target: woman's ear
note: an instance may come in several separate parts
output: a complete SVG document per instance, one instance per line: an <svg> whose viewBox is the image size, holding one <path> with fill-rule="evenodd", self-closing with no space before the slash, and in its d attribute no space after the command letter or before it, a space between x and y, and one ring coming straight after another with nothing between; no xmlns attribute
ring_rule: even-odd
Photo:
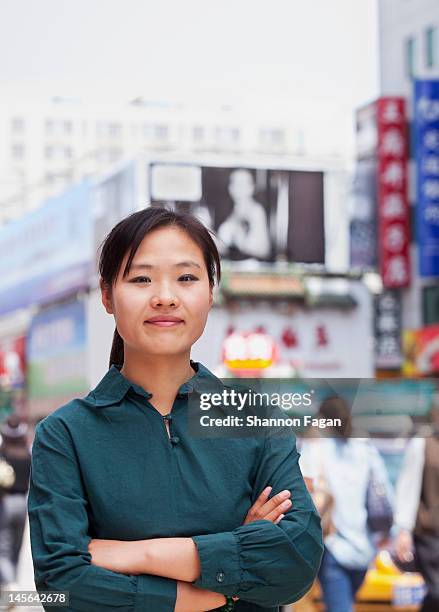
<svg viewBox="0 0 439 612"><path fill-rule="evenodd" d="M210 285L209 292L209 310L210 310L213 304L213 287L214 286Z"/></svg>
<svg viewBox="0 0 439 612"><path fill-rule="evenodd" d="M107 313L110 314L114 314L113 310L111 294L111 291L108 285L101 278L100 283L101 295L101 299Z"/></svg>

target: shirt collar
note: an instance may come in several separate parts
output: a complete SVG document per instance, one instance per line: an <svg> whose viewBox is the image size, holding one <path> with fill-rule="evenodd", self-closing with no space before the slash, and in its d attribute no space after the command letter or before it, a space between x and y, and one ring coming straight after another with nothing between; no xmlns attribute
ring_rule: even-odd
<svg viewBox="0 0 439 612"><path fill-rule="evenodd" d="M148 399L152 398L152 394L140 386L130 381L120 372L121 366L117 366L113 364L95 388L84 398L98 407L103 407L113 405L121 402L130 390ZM195 371L194 376L186 382L182 384L178 390L177 395L181 395L188 394L194 391L201 392L207 388L218 387L223 387L221 380L216 377L210 370L200 363L190 360L191 364Z"/></svg>

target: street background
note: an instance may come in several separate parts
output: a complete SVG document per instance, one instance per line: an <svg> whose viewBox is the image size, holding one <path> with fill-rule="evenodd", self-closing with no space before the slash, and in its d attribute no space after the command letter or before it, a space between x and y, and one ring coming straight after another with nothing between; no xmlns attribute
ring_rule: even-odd
<svg viewBox="0 0 439 612"><path fill-rule="evenodd" d="M72 398L84 396L106 374L115 321L103 312L97 268L99 245L119 219L151 205L194 213L213 231L222 258L223 276L203 337L194 346L192 357L222 377L276 379L296 384L317 380L343 395L355 417L353 440L370 437L383 462L381 471L395 492L404 475L404 461L413 440L435 438L434 411L439 404L439 10L436 0L312 0L274 0L267 6L245 0L163 2L107 0L105 4L80 0L2 0L0 16L0 427L12 416L29 426L26 440L30 447L36 423ZM399 527L396 521L381 552L369 564L356 609L420 609L425 584L419 572L403 572L393 562ZM20 589L34 590L27 526L16 580ZM316 609L313 601L294 607L299 612Z"/></svg>

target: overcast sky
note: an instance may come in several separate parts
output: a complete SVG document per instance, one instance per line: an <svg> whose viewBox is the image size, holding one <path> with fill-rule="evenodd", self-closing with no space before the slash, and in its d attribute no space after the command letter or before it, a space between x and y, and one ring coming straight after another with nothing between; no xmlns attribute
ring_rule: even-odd
<svg viewBox="0 0 439 612"><path fill-rule="evenodd" d="M288 114L307 131L315 120L323 127L321 138L330 141L334 151L350 154L353 144L353 115L355 107L372 99L378 94L377 33L376 0L176 0L0 0L0 85L7 96L67 95L93 99L105 96L113 100L129 100L140 95L153 99L211 100L243 105L251 112Z"/></svg>

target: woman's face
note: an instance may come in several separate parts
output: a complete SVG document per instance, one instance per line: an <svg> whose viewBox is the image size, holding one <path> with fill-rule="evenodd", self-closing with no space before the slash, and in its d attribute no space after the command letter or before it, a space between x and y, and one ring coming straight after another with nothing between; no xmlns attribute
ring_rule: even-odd
<svg viewBox="0 0 439 612"><path fill-rule="evenodd" d="M154 230L144 238L135 255L128 275L124 279L122 275L129 255L125 255L119 274L110 294L101 284L102 300L107 312L114 315L118 332L124 341L125 353L135 353L146 355L174 355L188 353L192 345L202 335L213 298L203 254L199 246L181 229L174 227L165 227Z"/></svg>

